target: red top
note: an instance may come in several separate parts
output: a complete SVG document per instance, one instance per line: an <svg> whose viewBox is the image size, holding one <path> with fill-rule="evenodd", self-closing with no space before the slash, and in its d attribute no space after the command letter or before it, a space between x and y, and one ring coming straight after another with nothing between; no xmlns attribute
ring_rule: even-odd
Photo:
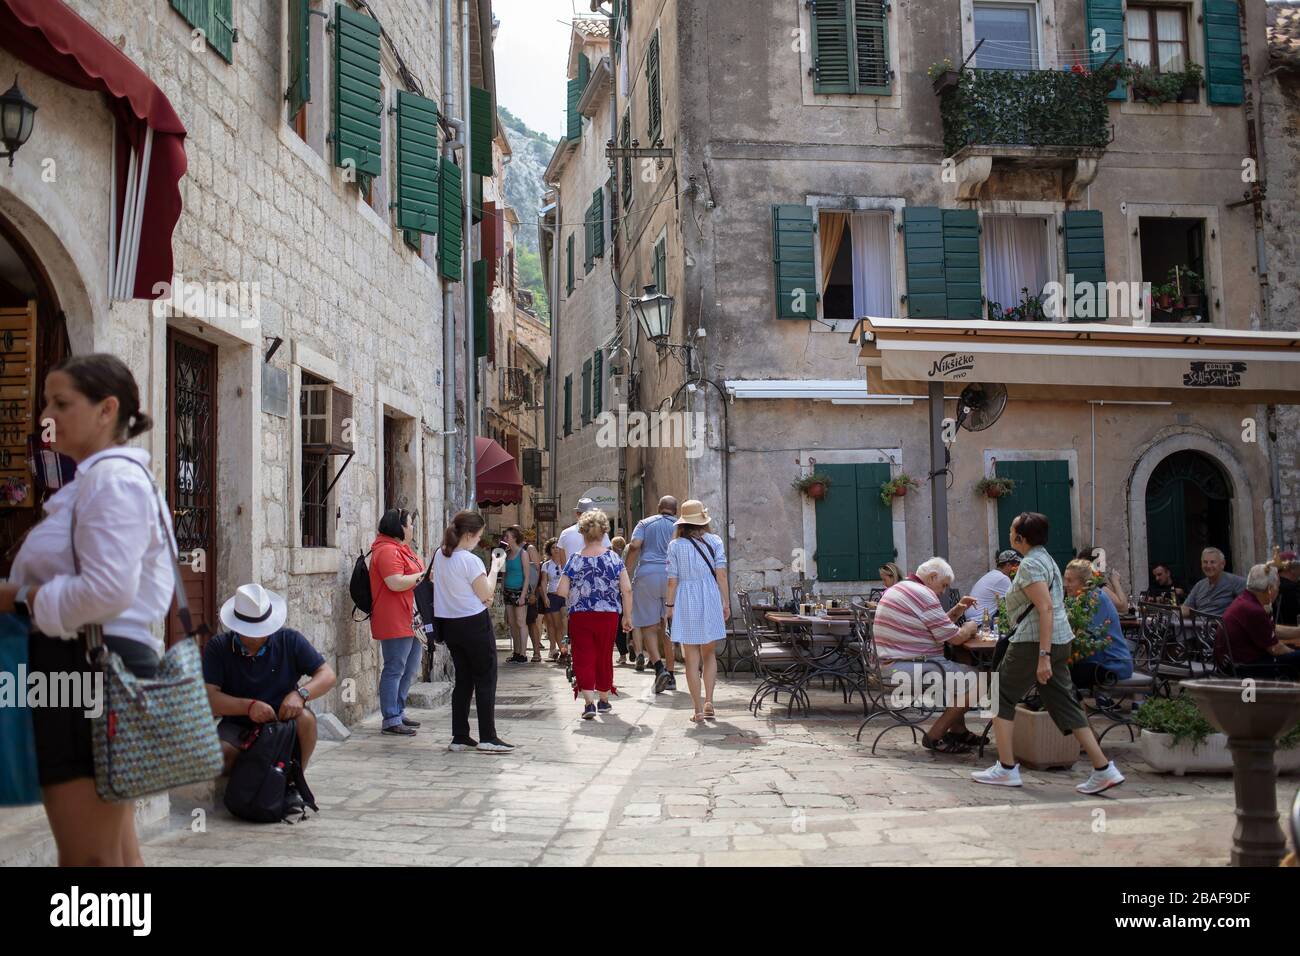
<svg viewBox="0 0 1300 956"><path fill-rule="evenodd" d="M1224 612L1221 638L1225 636L1231 649L1233 663L1239 665L1267 662L1273 658L1268 649L1277 643L1272 616L1250 591L1242 591ZM1216 657L1223 661L1223 648L1219 645L1216 649Z"/></svg>
<svg viewBox="0 0 1300 956"><path fill-rule="evenodd" d="M395 593L384 582L385 578L398 574L405 575L423 571L422 563L405 543L384 535L378 535L372 545L373 550L369 567L371 590L373 601L370 623L373 638L379 640L414 636L414 588Z"/></svg>

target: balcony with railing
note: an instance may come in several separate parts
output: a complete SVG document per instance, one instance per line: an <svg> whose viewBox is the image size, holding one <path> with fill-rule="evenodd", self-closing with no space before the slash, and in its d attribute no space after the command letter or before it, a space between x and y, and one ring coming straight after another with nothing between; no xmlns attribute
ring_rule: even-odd
<svg viewBox="0 0 1300 956"><path fill-rule="evenodd" d="M1119 72L1109 67L1097 71L968 69L943 71L933 78L940 105L946 155L955 161L959 198L976 199L995 171L1023 168L1060 170L1062 198L1075 200L1096 176L1098 162L1113 136L1107 101Z"/></svg>
<svg viewBox="0 0 1300 956"><path fill-rule="evenodd" d="M502 370L499 380L500 384L500 403L503 410L531 406L535 404L535 391L533 377L524 368L508 367Z"/></svg>

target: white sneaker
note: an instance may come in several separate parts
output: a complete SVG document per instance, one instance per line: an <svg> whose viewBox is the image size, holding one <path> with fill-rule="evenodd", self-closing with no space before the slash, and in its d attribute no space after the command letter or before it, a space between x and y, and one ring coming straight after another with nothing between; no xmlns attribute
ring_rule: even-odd
<svg viewBox="0 0 1300 956"><path fill-rule="evenodd" d="M1076 787L1077 791L1086 794L1097 794L1123 783L1125 778L1118 770L1112 760L1105 769L1099 770L1094 770L1087 779Z"/></svg>
<svg viewBox="0 0 1300 956"><path fill-rule="evenodd" d="M978 783L1001 786L1018 787L1022 786L1022 782L1018 763L1011 769L1004 768L1000 762L994 763L991 767L983 771L973 772L971 775L973 780Z"/></svg>
<svg viewBox="0 0 1300 956"><path fill-rule="evenodd" d="M479 743L476 748L478 752L495 753L499 754L512 752L515 749L513 745L507 743L499 739L488 741L486 740Z"/></svg>

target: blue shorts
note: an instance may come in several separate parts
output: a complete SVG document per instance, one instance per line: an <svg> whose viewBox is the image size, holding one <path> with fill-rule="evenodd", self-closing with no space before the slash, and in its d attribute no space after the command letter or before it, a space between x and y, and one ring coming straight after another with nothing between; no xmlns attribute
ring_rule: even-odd
<svg viewBox="0 0 1300 956"><path fill-rule="evenodd" d="M549 613L558 613L564 610L566 604L565 599L554 593L547 593L548 605L544 612Z"/></svg>
<svg viewBox="0 0 1300 956"><path fill-rule="evenodd" d="M666 596L668 576L666 567L645 568L638 566L632 585L633 596L632 623L633 627L648 627L657 626L666 616Z"/></svg>

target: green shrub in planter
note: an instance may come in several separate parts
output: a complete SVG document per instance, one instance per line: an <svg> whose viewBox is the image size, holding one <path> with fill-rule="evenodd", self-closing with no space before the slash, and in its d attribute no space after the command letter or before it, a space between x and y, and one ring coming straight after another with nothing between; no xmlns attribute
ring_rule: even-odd
<svg viewBox="0 0 1300 956"><path fill-rule="evenodd" d="M1185 742L1191 742L1194 749L1205 742L1210 735L1217 732L1200 711L1190 696L1182 695L1169 699L1156 697L1145 699L1137 713L1136 722L1140 727L1151 732L1171 735L1173 747ZM1300 745L1300 723L1277 741L1280 749L1292 749Z"/></svg>

